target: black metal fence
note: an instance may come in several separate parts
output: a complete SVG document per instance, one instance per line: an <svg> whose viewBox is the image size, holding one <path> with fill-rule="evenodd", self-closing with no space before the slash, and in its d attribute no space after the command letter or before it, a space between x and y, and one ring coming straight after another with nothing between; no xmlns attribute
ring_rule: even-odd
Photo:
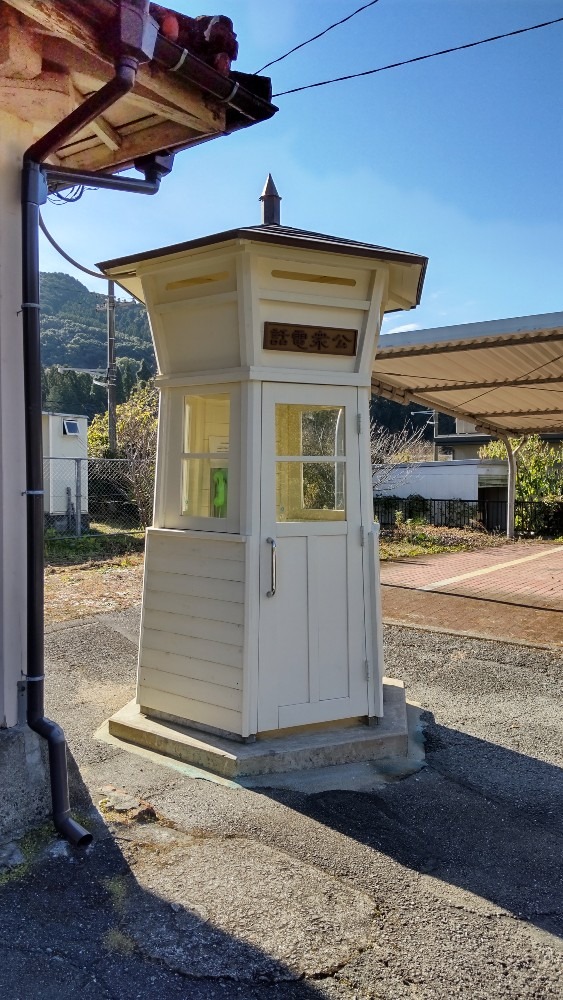
<svg viewBox="0 0 563 1000"><path fill-rule="evenodd" d="M397 513L402 520L416 520L436 526L461 528L466 527L480 528L492 532L505 533L507 523L507 500L495 500L429 499L417 495L406 498L390 497L374 497L374 516L383 528L391 528L397 524ZM515 530L519 535L555 537L563 535L563 502L533 501L515 501Z"/></svg>

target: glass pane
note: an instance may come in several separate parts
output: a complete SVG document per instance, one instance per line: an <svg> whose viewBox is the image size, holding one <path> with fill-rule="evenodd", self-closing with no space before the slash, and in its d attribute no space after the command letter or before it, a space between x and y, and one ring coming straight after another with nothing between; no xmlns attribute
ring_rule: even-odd
<svg viewBox="0 0 563 1000"><path fill-rule="evenodd" d="M345 464L341 462L291 462L277 461L276 466L276 521L344 520L346 516L345 505Z"/></svg>
<svg viewBox="0 0 563 1000"><path fill-rule="evenodd" d="M183 459L182 506L182 514L194 517L203 517L226 518L228 513L228 462L222 458L218 459L201 458L201 459Z"/></svg>
<svg viewBox="0 0 563 1000"><path fill-rule="evenodd" d="M230 403L230 394L220 394L191 394L185 396L184 448L184 452L200 454L213 453L229 453Z"/></svg>
<svg viewBox="0 0 563 1000"><path fill-rule="evenodd" d="M280 456L345 456L345 419L343 407L313 406L301 404L276 404L276 453Z"/></svg>

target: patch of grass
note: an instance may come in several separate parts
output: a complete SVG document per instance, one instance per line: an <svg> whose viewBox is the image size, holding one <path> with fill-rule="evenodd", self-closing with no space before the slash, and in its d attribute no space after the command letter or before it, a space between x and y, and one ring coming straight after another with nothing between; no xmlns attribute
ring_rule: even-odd
<svg viewBox="0 0 563 1000"><path fill-rule="evenodd" d="M31 830L16 842L24 858L23 862L15 867L0 873L0 887L12 881L25 877L29 872L33 864L39 855L53 838L53 826L51 822L47 822Z"/></svg>
<svg viewBox="0 0 563 1000"><path fill-rule="evenodd" d="M387 561L404 558L412 558L449 552L473 551L485 548L502 546L511 543L504 535L493 535L481 530L466 528L458 528L436 527L419 521L400 521L393 530L383 532L380 541L380 561Z"/></svg>
<svg viewBox="0 0 563 1000"><path fill-rule="evenodd" d="M51 566L66 566L105 561L118 557L143 552L145 543L144 532L136 534L125 534L111 533L85 536L76 538L46 537L44 550L45 558L45 564Z"/></svg>
<svg viewBox="0 0 563 1000"><path fill-rule="evenodd" d="M402 540L395 541L386 539L381 541L380 546L380 561L390 561L405 558L414 558L428 555L441 554L445 552L453 552L468 551L463 546L459 546L432 544L417 544Z"/></svg>
<svg viewBox="0 0 563 1000"><path fill-rule="evenodd" d="M106 950L126 956L131 956L137 949L136 943L127 935L117 928L110 928L104 936L103 943Z"/></svg>
<svg viewBox="0 0 563 1000"><path fill-rule="evenodd" d="M119 913L123 912L129 892L126 877L119 875L110 878L102 880L102 884L107 891L110 897L113 906Z"/></svg>

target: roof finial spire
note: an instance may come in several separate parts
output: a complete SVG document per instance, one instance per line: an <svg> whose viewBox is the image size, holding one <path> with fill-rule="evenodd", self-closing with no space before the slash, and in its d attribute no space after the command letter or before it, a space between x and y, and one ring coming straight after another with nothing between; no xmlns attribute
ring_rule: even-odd
<svg viewBox="0 0 563 1000"><path fill-rule="evenodd" d="M259 200L262 202L262 225L280 225L280 206L281 198L278 193L274 182L271 173L269 173L262 193Z"/></svg>

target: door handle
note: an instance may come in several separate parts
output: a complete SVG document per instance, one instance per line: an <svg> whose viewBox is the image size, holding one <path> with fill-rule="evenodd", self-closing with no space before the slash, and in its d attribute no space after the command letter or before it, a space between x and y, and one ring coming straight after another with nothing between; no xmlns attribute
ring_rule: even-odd
<svg viewBox="0 0 563 1000"><path fill-rule="evenodd" d="M269 599L274 596L276 592L276 543L275 539L268 537L266 540L271 547L271 588L266 595Z"/></svg>

